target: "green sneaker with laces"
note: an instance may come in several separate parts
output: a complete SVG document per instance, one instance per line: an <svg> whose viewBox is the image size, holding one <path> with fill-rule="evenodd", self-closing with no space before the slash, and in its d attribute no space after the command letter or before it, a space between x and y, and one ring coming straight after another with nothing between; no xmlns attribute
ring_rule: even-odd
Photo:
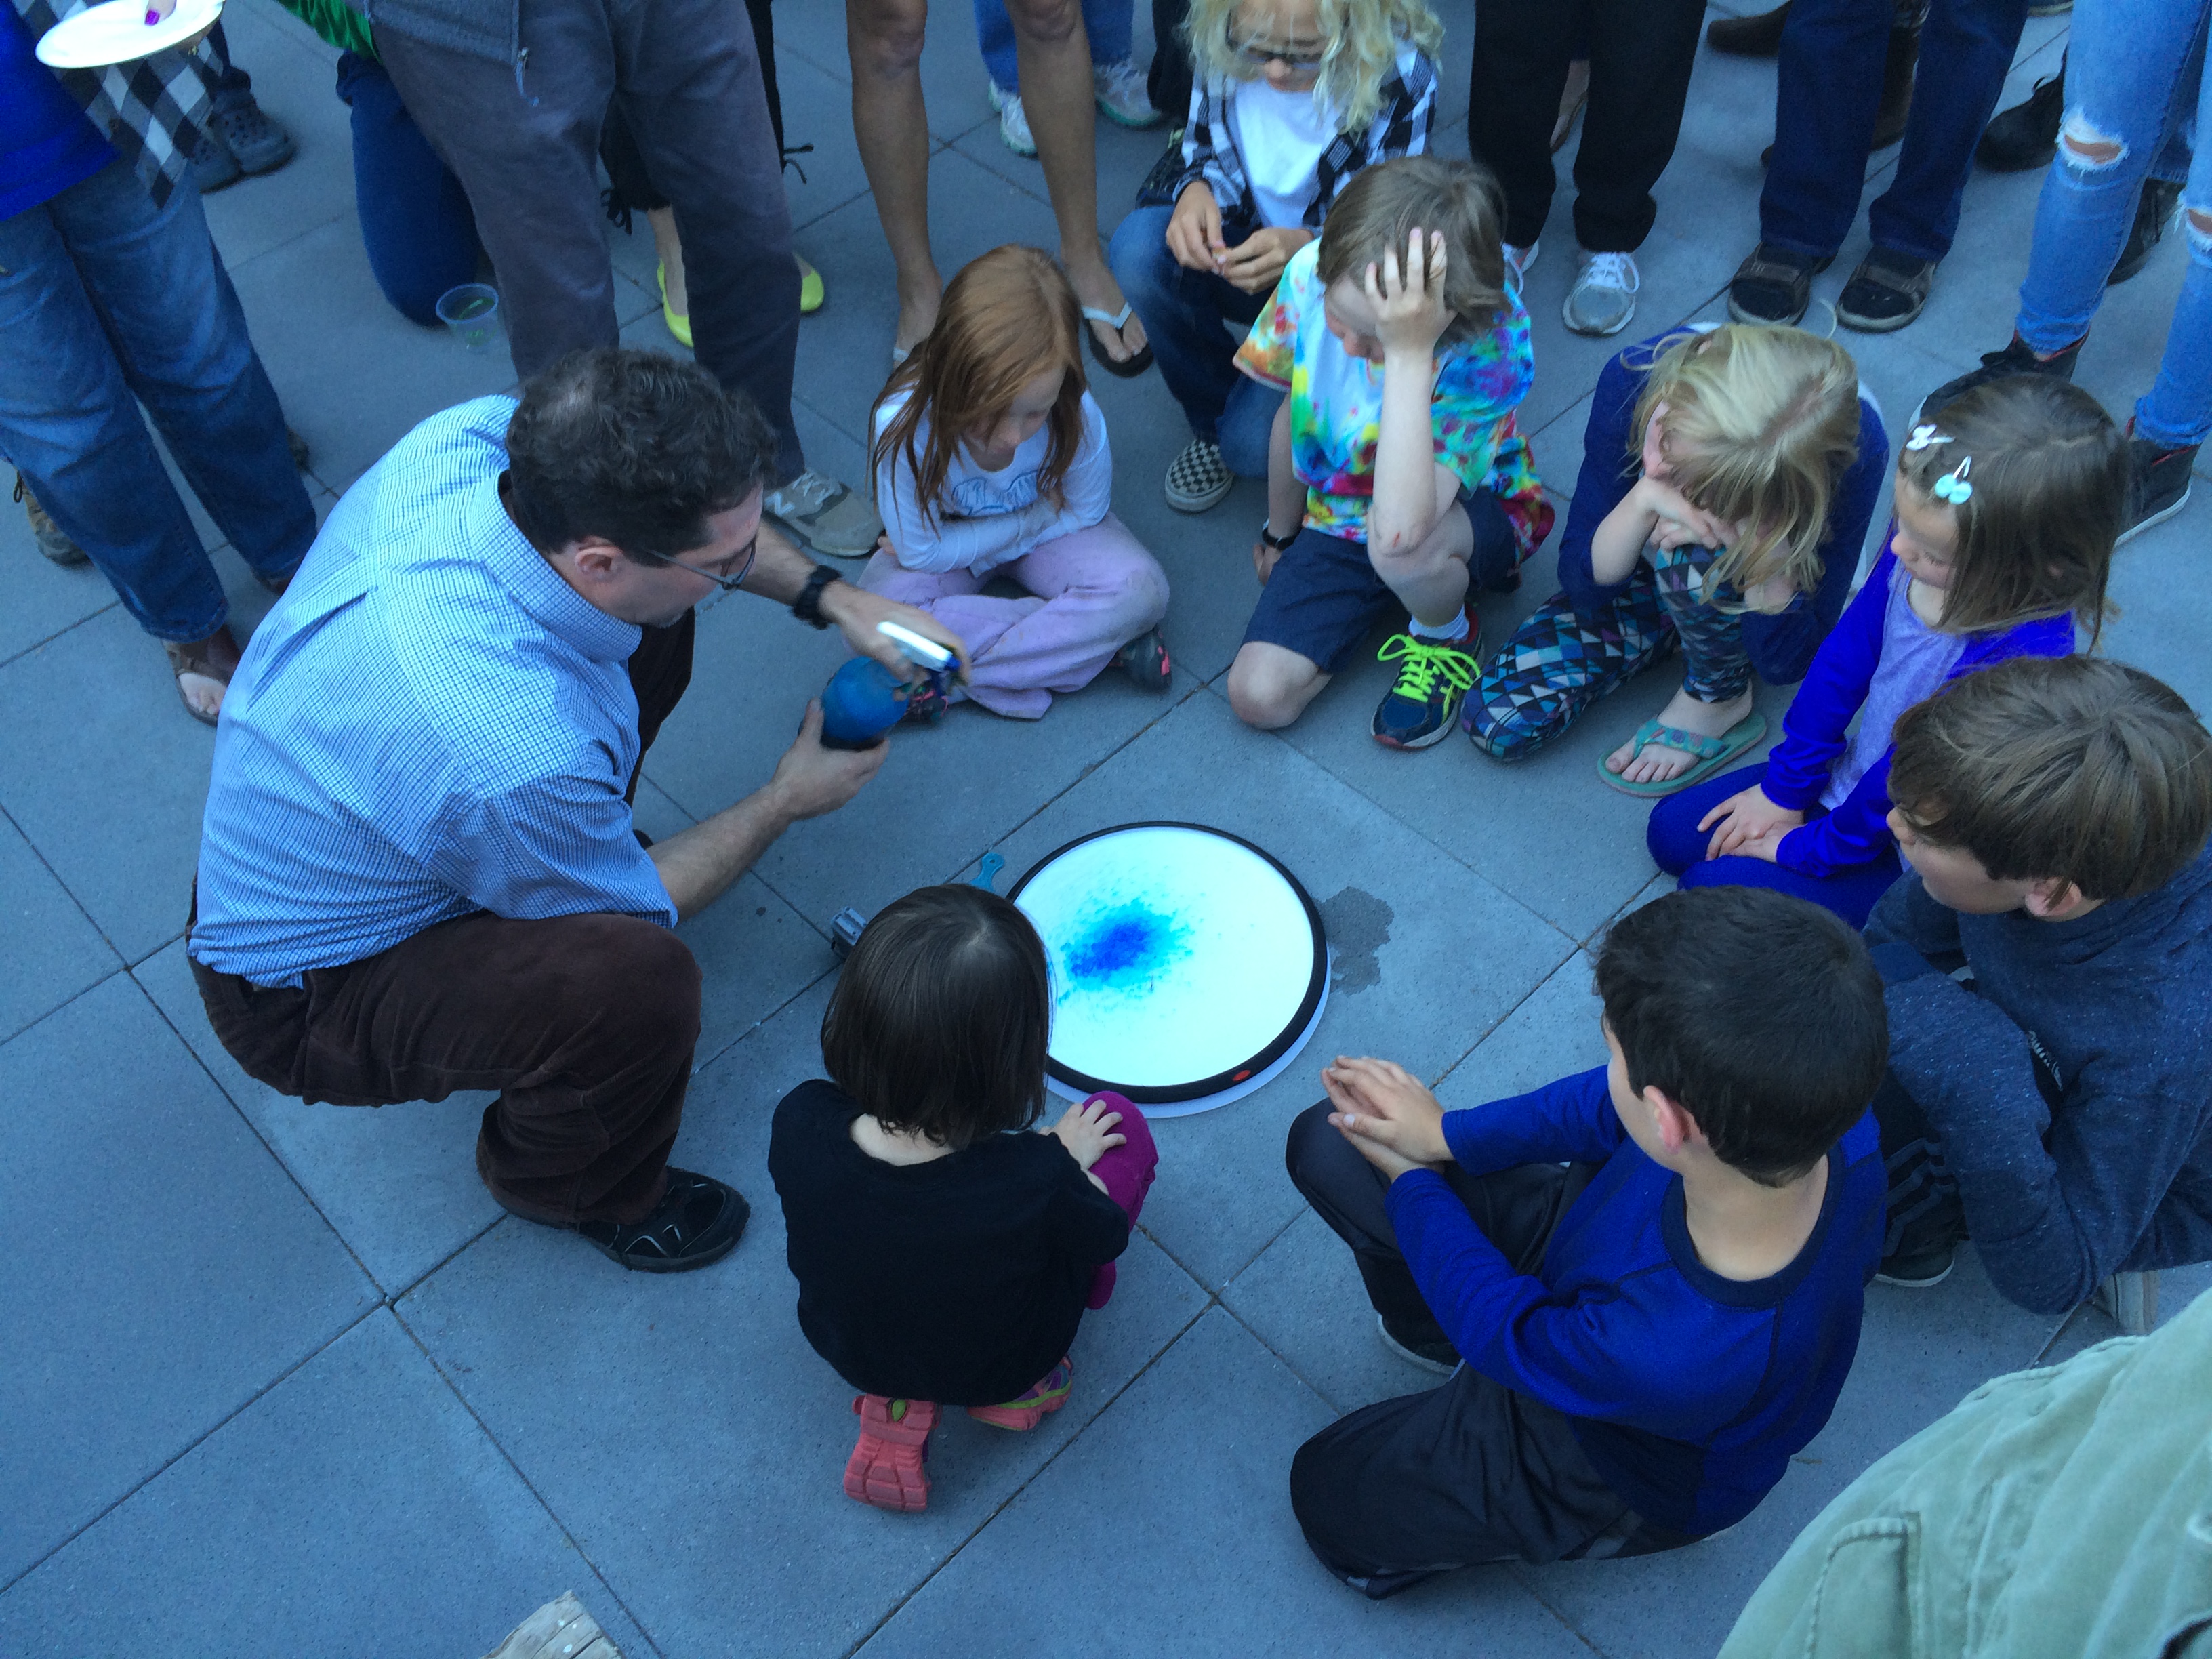
<svg viewBox="0 0 2212 1659"><path fill-rule="evenodd" d="M1480 633L1471 626L1466 639L1450 644L1423 639L1408 632L1393 635L1378 652L1378 660L1400 663L1397 682L1379 703L1370 728L1376 742L1396 749L1420 749L1438 742L1452 729L1466 693L1474 685L1479 673Z"/></svg>

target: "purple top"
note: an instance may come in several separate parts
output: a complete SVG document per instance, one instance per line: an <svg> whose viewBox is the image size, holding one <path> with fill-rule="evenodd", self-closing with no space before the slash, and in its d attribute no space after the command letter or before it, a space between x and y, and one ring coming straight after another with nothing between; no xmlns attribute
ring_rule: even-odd
<svg viewBox="0 0 2212 1659"><path fill-rule="evenodd" d="M1913 575L1899 563L1891 570L1888 597L1883 620L1879 671L1869 685L1856 729L1820 798L1823 809L1832 811L1844 803L1866 773L1888 751L1895 720L1907 708L1940 690L1965 648L1966 636L1938 631L1923 621L1910 603Z"/></svg>

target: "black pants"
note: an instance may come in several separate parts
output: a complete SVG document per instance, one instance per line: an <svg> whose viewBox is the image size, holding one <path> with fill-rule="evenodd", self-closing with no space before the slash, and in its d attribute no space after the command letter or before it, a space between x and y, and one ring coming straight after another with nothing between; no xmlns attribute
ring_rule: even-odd
<svg viewBox="0 0 2212 1659"><path fill-rule="evenodd" d="M669 198L653 184L648 166L618 102L610 105L599 143L600 157L610 178L609 216L628 232L631 212L656 210L670 206ZM770 125L780 158L787 164L793 153L787 145L775 65L771 0L746 0Z"/></svg>
<svg viewBox="0 0 2212 1659"><path fill-rule="evenodd" d="M1504 240L1523 248L1538 240L1550 210L1557 180L1549 145L1570 60L1586 40L1590 61L1589 99L1575 165L1577 238L1590 252L1632 252L1643 243L1656 216L1650 191L1668 164L1678 138L1704 11L1702 0L1483 0L1476 6L1468 129L1469 154L1496 173L1506 201Z"/></svg>
<svg viewBox="0 0 2212 1659"><path fill-rule="evenodd" d="M1647 1553L1695 1540L1645 1521L1602 1481L1583 1453L1568 1416L1463 1365L1441 1389L1374 1404L1346 1416L1299 1448L1290 1474L1292 1507L1310 1547L1327 1567L1373 1598L1387 1595L1438 1572L1484 1563L1534 1562ZM1429 1341L1443 1336L1396 1245L1386 1207L1387 1183L1326 1120L1331 1108L1323 1102L1293 1121L1285 1151L1291 1178L1320 1215L1352 1249L1371 1300L1395 1336ZM1554 1225L1595 1172L1593 1166L1538 1164L1474 1177L1451 1166L1443 1172L1481 1230L1522 1273L1535 1271Z"/></svg>
<svg viewBox="0 0 2212 1659"><path fill-rule="evenodd" d="M800 290L777 150L752 30L724 0L654 0L651 5L609 5L605 0L534 0L520 12L521 61L511 64L422 41L380 24L376 42L385 66L424 137L466 189L485 249L496 267L516 372L526 380L574 349L618 343L614 278L605 240L598 169L599 138L611 106L618 106L649 168L653 186L670 198L683 243L696 359L726 386L750 395L776 435L775 482L789 482L805 465L790 408Z"/></svg>

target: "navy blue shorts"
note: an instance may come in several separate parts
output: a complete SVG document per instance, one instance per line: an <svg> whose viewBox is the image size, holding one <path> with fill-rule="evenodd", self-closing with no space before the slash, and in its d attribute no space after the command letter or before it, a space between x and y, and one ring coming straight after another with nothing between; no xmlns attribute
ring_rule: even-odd
<svg viewBox="0 0 2212 1659"><path fill-rule="evenodd" d="M1330 675L1339 672L1378 620L1405 614L1403 606L1373 568L1365 544L1308 528L1282 551L1248 623L1243 642L1265 642L1296 652ZM1474 535L1469 562L1470 586L1507 592L1517 586L1518 545L1498 495L1487 489L1462 493L1459 501Z"/></svg>

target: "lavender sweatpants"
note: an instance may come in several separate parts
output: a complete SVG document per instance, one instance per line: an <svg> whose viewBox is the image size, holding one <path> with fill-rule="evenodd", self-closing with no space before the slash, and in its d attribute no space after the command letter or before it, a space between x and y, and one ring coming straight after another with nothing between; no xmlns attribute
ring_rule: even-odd
<svg viewBox="0 0 2212 1659"><path fill-rule="evenodd" d="M1079 690L1104 668L1121 647L1157 625L1166 613L1170 586L1158 563L1111 513L1097 526L1036 544L1027 554L989 573L1013 580L1032 597L1006 599L982 594L985 580L963 568L940 573L907 570L888 551L878 550L862 575L860 585L872 592L926 611L960 635L972 652L969 696L994 713L1018 719L1038 720L1048 711L1053 693Z"/></svg>

